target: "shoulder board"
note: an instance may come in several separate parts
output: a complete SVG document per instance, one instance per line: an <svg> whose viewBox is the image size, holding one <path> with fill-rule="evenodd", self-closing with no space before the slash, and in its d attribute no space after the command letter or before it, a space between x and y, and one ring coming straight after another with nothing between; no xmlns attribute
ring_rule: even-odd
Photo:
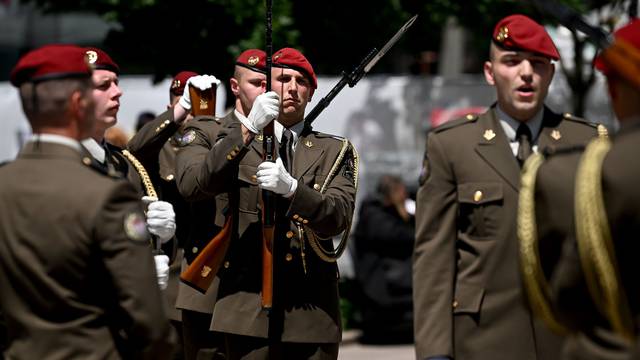
<svg viewBox="0 0 640 360"><path fill-rule="evenodd" d="M108 167L100 163L91 156L87 154L87 155L83 156L82 159L82 163L86 166L90 168L103 175L114 178L118 178L122 177L113 172L108 172Z"/></svg>
<svg viewBox="0 0 640 360"><path fill-rule="evenodd" d="M574 115L570 113L564 113L562 116L564 121L565 120L566 120L579 123L586 125L591 126L595 128L600 124L592 122L591 122L583 118Z"/></svg>
<svg viewBox="0 0 640 360"><path fill-rule="evenodd" d="M432 129L432 131L436 132L440 132L446 130L463 125L469 123L473 123L478 119L478 115L476 114L467 114L466 116L449 121L446 122Z"/></svg>
<svg viewBox="0 0 640 360"><path fill-rule="evenodd" d="M218 123L219 124L221 123L222 119L214 116L203 115L199 115L193 118L195 119L192 120L199 121L213 121Z"/></svg>
<svg viewBox="0 0 640 360"><path fill-rule="evenodd" d="M347 138L336 135L330 134L314 131L312 131L312 134L318 138L332 138L339 141L343 141Z"/></svg>
<svg viewBox="0 0 640 360"><path fill-rule="evenodd" d="M603 124L599 123L592 122L582 118L573 115L569 113L564 113L563 115L563 119L566 120L575 122L589 126L597 129L598 135L599 136L604 136L604 137L608 136L608 130Z"/></svg>
<svg viewBox="0 0 640 360"><path fill-rule="evenodd" d="M580 153L584 151L587 146L583 144L578 145L571 145L558 147L550 146L545 147L542 152L545 158L553 157L555 155L559 155L575 153Z"/></svg>

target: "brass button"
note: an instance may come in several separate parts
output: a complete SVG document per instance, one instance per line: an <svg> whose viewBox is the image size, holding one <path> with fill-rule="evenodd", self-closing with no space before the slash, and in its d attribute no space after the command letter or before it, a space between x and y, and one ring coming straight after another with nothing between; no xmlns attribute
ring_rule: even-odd
<svg viewBox="0 0 640 360"><path fill-rule="evenodd" d="M158 127L155 129L155 132L159 132L161 129L162 128Z"/></svg>
<svg viewBox="0 0 640 360"><path fill-rule="evenodd" d="M308 224L309 221L307 219L303 219L305 220L302 220L303 224Z"/></svg>
<svg viewBox="0 0 640 360"><path fill-rule="evenodd" d="M172 174L168 174L170 175L167 175L165 179L168 181L170 181L174 179L174 175Z"/></svg>
<svg viewBox="0 0 640 360"><path fill-rule="evenodd" d="M194 254L198 252L199 249L197 247L193 247L192 249L192 253L194 253Z"/></svg>
<svg viewBox="0 0 640 360"><path fill-rule="evenodd" d="M473 120L474 116L473 114L467 114L466 117L467 120Z"/></svg>
<svg viewBox="0 0 640 360"><path fill-rule="evenodd" d="M92 162L90 158L88 157L84 157L82 160L83 163L88 166L91 165Z"/></svg>
<svg viewBox="0 0 640 360"><path fill-rule="evenodd" d="M456 300L454 300L452 304L452 306L454 309L458 307L458 301Z"/></svg>
<svg viewBox="0 0 640 360"><path fill-rule="evenodd" d="M285 257L286 262L287 261L291 261L293 259L293 255L291 253L287 253Z"/></svg>
<svg viewBox="0 0 640 360"><path fill-rule="evenodd" d="M223 265L225 269L226 268L229 268L230 264L230 263L229 261L225 261Z"/></svg>
<svg viewBox="0 0 640 360"><path fill-rule="evenodd" d="M294 220L298 220L300 218L298 214L294 214L293 217Z"/></svg>
<svg viewBox="0 0 640 360"><path fill-rule="evenodd" d="M481 201L483 197L483 195L482 191L478 190L474 193L474 201L477 202Z"/></svg>
<svg viewBox="0 0 640 360"><path fill-rule="evenodd" d="M316 183L316 184L313 185L314 190L318 190L320 189L320 185Z"/></svg>
<svg viewBox="0 0 640 360"><path fill-rule="evenodd" d="M228 159L226 160L232 160L234 157L230 154L228 154L226 158Z"/></svg>
<svg viewBox="0 0 640 360"><path fill-rule="evenodd" d="M257 175L252 175L251 177L252 181L256 182L257 180Z"/></svg>
<svg viewBox="0 0 640 360"><path fill-rule="evenodd" d="M292 238L294 235L295 234L291 231L287 231L286 233L286 237L288 238Z"/></svg>
<svg viewBox="0 0 640 360"><path fill-rule="evenodd" d="M240 150L240 149L236 144L233 149L234 151L239 152Z"/></svg>
<svg viewBox="0 0 640 360"><path fill-rule="evenodd" d="M238 155L237 154L237 152L235 149L230 152L230 154L234 156Z"/></svg>
<svg viewBox="0 0 640 360"><path fill-rule="evenodd" d="M168 125L170 123L170 119L169 121L168 119L164 121L164 124Z"/></svg>

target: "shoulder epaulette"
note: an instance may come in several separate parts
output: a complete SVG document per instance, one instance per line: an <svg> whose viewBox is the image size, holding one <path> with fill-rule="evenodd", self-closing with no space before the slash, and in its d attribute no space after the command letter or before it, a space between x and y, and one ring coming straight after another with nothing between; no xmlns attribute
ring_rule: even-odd
<svg viewBox="0 0 640 360"><path fill-rule="evenodd" d="M199 121L214 121L218 123L219 125L222 121L222 119L218 117L206 115L199 115L193 118L195 119L192 120Z"/></svg>
<svg viewBox="0 0 640 360"><path fill-rule="evenodd" d="M566 154L582 152L585 150L586 145L581 144L579 145L570 145L557 147L555 146L548 146L544 148L541 152L546 159L555 155L559 155Z"/></svg>
<svg viewBox="0 0 640 360"><path fill-rule="evenodd" d="M569 113L564 113L563 115L563 119L566 120L571 121L590 126L596 129L597 129L598 135L599 136L608 136L608 130L603 124L589 121L583 118L578 117L573 115Z"/></svg>
<svg viewBox="0 0 640 360"><path fill-rule="evenodd" d="M478 119L478 115L474 114L467 114L466 116L449 121L446 122L432 129L432 131L436 132L440 132L446 130L465 124L474 122Z"/></svg>
<svg viewBox="0 0 640 360"><path fill-rule="evenodd" d="M314 131L311 132L317 137L320 138L332 138L336 140L341 141L345 140L346 138L341 136L330 134Z"/></svg>

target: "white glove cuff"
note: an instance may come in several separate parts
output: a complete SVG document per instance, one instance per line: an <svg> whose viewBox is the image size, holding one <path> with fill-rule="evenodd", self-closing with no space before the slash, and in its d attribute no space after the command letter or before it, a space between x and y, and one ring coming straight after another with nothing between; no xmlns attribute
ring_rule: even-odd
<svg viewBox="0 0 640 360"><path fill-rule="evenodd" d="M289 192L286 193L288 194L282 195L286 198L290 198L294 194L297 189L298 183L293 177L289 176L289 180L291 181Z"/></svg>
<svg viewBox="0 0 640 360"><path fill-rule="evenodd" d="M178 104L186 110L189 111L191 110L191 102L188 93L188 88L183 95L181 97Z"/></svg>
<svg viewBox="0 0 640 360"><path fill-rule="evenodd" d="M242 116L238 116L239 121L251 132L255 134L257 134L260 132L246 117Z"/></svg>

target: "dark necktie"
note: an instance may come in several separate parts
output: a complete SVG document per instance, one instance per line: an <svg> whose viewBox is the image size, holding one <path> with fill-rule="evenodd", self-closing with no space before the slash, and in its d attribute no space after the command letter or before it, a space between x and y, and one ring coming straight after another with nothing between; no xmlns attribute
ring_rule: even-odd
<svg viewBox="0 0 640 360"><path fill-rule="evenodd" d="M529 127L523 123L519 125L516 134L516 139L519 143L516 157L521 167L532 152L532 135Z"/></svg>
<svg viewBox="0 0 640 360"><path fill-rule="evenodd" d="M279 155L282 160L284 166L287 171L291 174L292 158L292 148L293 136L290 130L284 129L282 136L281 142L279 148Z"/></svg>

